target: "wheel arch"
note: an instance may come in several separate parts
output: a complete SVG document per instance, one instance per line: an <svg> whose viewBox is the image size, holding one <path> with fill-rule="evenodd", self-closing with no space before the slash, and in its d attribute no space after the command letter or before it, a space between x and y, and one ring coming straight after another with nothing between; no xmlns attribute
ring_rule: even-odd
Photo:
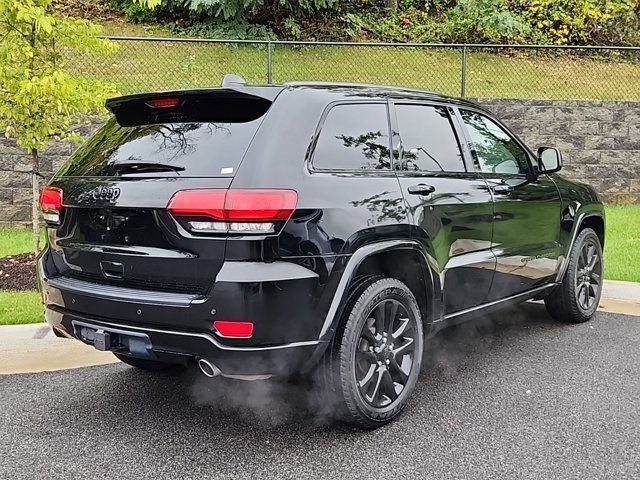
<svg viewBox="0 0 640 480"><path fill-rule="evenodd" d="M357 277L368 274L380 274L399 279L408 285L419 304L422 300L425 305L419 305L425 318L429 321L433 320L434 300L438 298L439 290L438 277L430 266L419 243L412 240L389 240L366 245L356 250L347 263L325 318L320 334L320 341L330 341L343 312L350 288ZM414 279L413 274L418 274Z"/></svg>
<svg viewBox="0 0 640 480"><path fill-rule="evenodd" d="M585 214L585 215L580 223L577 228L577 234L578 233L586 228L590 228L594 230L598 237L603 248L605 243L605 221L604 216L598 213Z"/></svg>
<svg viewBox="0 0 640 480"><path fill-rule="evenodd" d="M427 334L429 322L435 321L442 304L437 303L441 296L439 278L437 274L430 265L420 244L412 240L389 240L365 245L356 250L346 264L324 321L319 337L318 347L302 369L303 372L313 369L318 363L333 340L342 318L349 294L349 289L353 286L355 279L364 274L380 274L399 279L408 286L416 298L423 317L423 325ZM401 260L409 261L410 268L399 278L395 275L403 271ZM418 278L411 278L411 273L419 273Z"/></svg>
<svg viewBox="0 0 640 480"><path fill-rule="evenodd" d="M558 274L556 278L556 282L561 282L566 272L568 265L570 253L580 232L586 228L592 228L600 240L602 246L604 249L605 235L605 217L603 211L595 210L597 211L588 211L579 213L573 225L569 243L568 243Z"/></svg>
<svg viewBox="0 0 640 480"><path fill-rule="evenodd" d="M434 287L431 275L423 255L416 248L399 248L380 252L370 255L363 260L354 273L354 278L363 275L380 275L397 279L406 285L410 289L418 304L424 327L433 320L433 309Z"/></svg>

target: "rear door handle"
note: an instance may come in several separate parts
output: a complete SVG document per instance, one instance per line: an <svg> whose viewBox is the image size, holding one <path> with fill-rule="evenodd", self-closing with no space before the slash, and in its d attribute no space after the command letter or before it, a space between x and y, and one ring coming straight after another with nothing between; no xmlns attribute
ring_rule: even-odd
<svg viewBox="0 0 640 480"><path fill-rule="evenodd" d="M504 184L500 184L493 187L493 192L498 193L506 194L510 193L513 189L514 188L509 185Z"/></svg>
<svg viewBox="0 0 640 480"><path fill-rule="evenodd" d="M413 185L408 187L408 190L409 194L416 195L428 195L432 194L436 190L434 186L425 184L416 184L418 185Z"/></svg>

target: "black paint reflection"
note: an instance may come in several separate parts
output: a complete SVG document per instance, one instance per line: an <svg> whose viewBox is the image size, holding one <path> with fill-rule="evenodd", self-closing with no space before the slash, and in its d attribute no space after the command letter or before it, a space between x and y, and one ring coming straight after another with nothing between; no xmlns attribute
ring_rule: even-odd
<svg viewBox="0 0 640 480"><path fill-rule="evenodd" d="M350 104L348 105L338 105L332 108L327 115L322 131L319 137L313 161L314 167L318 169L367 170L390 169L390 156L387 108L385 104Z"/></svg>
<svg viewBox="0 0 640 480"><path fill-rule="evenodd" d="M66 176L116 176L138 174L160 173L164 176L170 175L199 176L220 176L234 173L248 144L259 126L260 120L243 123L173 123L126 127L122 127L112 118L93 136L75 152L60 174Z"/></svg>

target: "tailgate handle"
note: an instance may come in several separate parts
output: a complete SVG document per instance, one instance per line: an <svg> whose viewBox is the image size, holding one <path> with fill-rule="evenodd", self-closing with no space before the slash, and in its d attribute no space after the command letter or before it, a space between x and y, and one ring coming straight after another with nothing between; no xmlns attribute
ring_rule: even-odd
<svg viewBox="0 0 640 480"><path fill-rule="evenodd" d="M100 267L103 274L106 278L115 279L122 279L124 272L124 267L122 263L106 261L100 261Z"/></svg>

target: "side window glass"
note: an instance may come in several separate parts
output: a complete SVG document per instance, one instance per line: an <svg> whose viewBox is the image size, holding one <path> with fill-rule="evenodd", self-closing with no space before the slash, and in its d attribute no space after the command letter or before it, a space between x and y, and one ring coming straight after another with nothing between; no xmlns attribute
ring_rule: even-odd
<svg viewBox="0 0 640 480"><path fill-rule="evenodd" d="M461 110L461 114L474 146L474 161L481 172L505 174L513 174L526 173L528 169L528 156L525 150L501 127L487 117L476 112Z"/></svg>
<svg viewBox="0 0 640 480"><path fill-rule="evenodd" d="M397 121L403 147L403 160L401 169L408 171L450 172L466 172L465 166L459 144L448 114L445 108L441 107L411 104L398 104L396 108Z"/></svg>
<svg viewBox="0 0 640 480"><path fill-rule="evenodd" d="M389 130L387 108L386 104L344 104L334 106L328 113L318 139L313 159L313 166L317 169L366 170L390 170Z"/></svg>

